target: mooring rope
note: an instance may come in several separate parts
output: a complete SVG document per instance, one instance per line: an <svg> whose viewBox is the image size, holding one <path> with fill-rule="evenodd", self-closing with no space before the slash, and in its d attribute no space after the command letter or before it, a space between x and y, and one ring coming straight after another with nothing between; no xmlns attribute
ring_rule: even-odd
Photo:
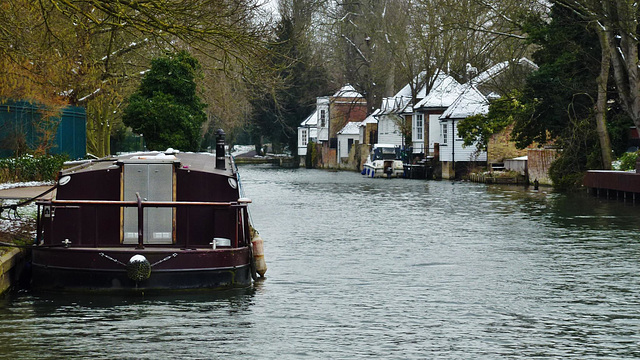
<svg viewBox="0 0 640 360"><path fill-rule="evenodd" d="M6 219L2 215L5 210L9 210L8 211L9 216L11 216L11 210L13 213L14 219L7 218L7 220L11 220L14 221L20 217L17 211L18 207L24 206L29 204L35 200L55 190L58 186L57 182L53 187L36 196L15 204L5 205L0 205L0 219ZM21 248L31 248L31 245L21 245L12 243L0 242L0 246L5 246Z"/></svg>
<svg viewBox="0 0 640 360"><path fill-rule="evenodd" d="M4 205L0 205L0 218L2 218L2 215L5 210L9 210L9 214L12 210L14 214L14 217L19 218L19 214L17 212L17 208L23 206L30 204L30 203L39 198L55 190L58 186L57 182L54 186L40 194L34 197L25 200L16 204Z"/></svg>

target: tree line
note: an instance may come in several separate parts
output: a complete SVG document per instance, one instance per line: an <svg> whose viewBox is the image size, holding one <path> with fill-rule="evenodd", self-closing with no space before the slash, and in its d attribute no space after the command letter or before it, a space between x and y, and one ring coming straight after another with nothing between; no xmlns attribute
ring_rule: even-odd
<svg viewBox="0 0 640 360"><path fill-rule="evenodd" d="M150 132L127 120L135 111L144 116L152 114L146 109L158 90L151 85L162 83L151 69L175 60L190 68L190 99L196 96L194 126L177 123L189 115L176 108L156 114L168 116L161 128L179 142L178 130L188 129L189 149L206 149L216 128L224 128L232 142L253 142L259 149L264 142L296 153L297 125L312 112L316 97L328 95L346 83L351 84L366 98L371 111L405 84L411 84L414 98L423 86L428 90L439 72L445 72L463 84L480 71L502 61L530 57L541 67L527 79L524 86L510 91L493 105L489 115L474 120L485 136L514 122L514 136L520 146L553 142L565 149L566 161L561 168L573 173L594 167L607 168L613 156L623 151L625 126L640 123L637 28L638 10L630 0L555 0L547 3L536 0L277 0L275 11L256 0L196 0L153 2L91 0L5 0L0 7L0 99L29 99L55 108L66 104L86 106L88 115L88 151L100 156L111 153L110 139L122 138L127 131ZM155 97L155 104L169 100Z"/></svg>

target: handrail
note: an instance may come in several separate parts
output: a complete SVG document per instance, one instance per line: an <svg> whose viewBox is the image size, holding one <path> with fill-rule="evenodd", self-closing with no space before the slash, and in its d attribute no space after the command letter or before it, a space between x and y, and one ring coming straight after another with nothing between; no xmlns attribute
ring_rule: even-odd
<svg viewBox="0 0 640 360"><path fill-rule="evenodd" d="M243 197L234 202L212 202L174 201L144 201L138 193L136 193L136 201L89 200L45 200L37 201L38 209L38 224L42 215L39 208L41 206L62 207L101 206L138 207L138 240L137 249L144 249L144 208L158 207L171 208L189 207L191 206L202 207L206 206L220 208L247 208L251 200ZM38 225L37 239L40 239L42 229L42 225ZM237 220L236 218L236 237L235 246L237 246ZM189 237L187 235L187 243Z"/></svg>
<svg viewBox="0 0 640 360"><path fill-rule="evenodd" d="M240 199L235 202L203 202L181 201L141 201L143 207L169 207L192 206L202 206L225 207L246 207L252 200L246 199ZM138 207L138 201L123 201L101 200L49 200L47 201L38 201L37 204L42 205L115 205L127 207Z"/></svg>

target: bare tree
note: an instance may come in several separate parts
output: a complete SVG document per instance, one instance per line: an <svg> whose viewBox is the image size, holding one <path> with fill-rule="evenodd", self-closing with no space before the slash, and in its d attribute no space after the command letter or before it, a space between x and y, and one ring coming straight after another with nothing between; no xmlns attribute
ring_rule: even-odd
<svg viewBox="0 0 640 360"><path fill-rule="evenodd" d="M148 68L151 58L169 51L185 48L211 60L206 64L233 78L247 73L247 78L258 79L262 67L259 63L268 40L268 18L261 9L258 0L196 0L153 2L93 0L47 0L36 2L25 0L5 0L0 5L0 74L6 81L0 82L0 97L33 100L48 106L68 104L86 106L88 110L89 149L101 155L109 151L107 133L119 123L119 108Z"/></svg>

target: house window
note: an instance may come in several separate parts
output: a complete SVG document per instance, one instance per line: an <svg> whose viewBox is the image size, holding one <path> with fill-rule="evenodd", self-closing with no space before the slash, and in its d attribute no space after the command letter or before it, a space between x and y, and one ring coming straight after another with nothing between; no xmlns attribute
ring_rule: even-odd
<svg viewBox="0 0 640 360"><path fill-rule="evenodd" d="M416 134L415 138L418 140L422 140L423 138L423 114L416 114Z"/></svg>
<svg viewBox="0 0 640 360"><path fill-rule="evenodd" d="M301 132L301 145L303 146L307 146L307 140L308 142L307 135L307 131L306 129L302 129Z"/></svg>
<svg viewBox="0 0 640 360"><path fill-rule="evenodd" d="M448 123L446 122L440 124L440 132L441 144L442 144L446 145L448 141L447 142Z"/></svg>
<svg viewBox="0 0 640 360"><path fill-rule="evenodd" d="M320 110L320 127L326 127L326 119L325 110Z"/></svg>

